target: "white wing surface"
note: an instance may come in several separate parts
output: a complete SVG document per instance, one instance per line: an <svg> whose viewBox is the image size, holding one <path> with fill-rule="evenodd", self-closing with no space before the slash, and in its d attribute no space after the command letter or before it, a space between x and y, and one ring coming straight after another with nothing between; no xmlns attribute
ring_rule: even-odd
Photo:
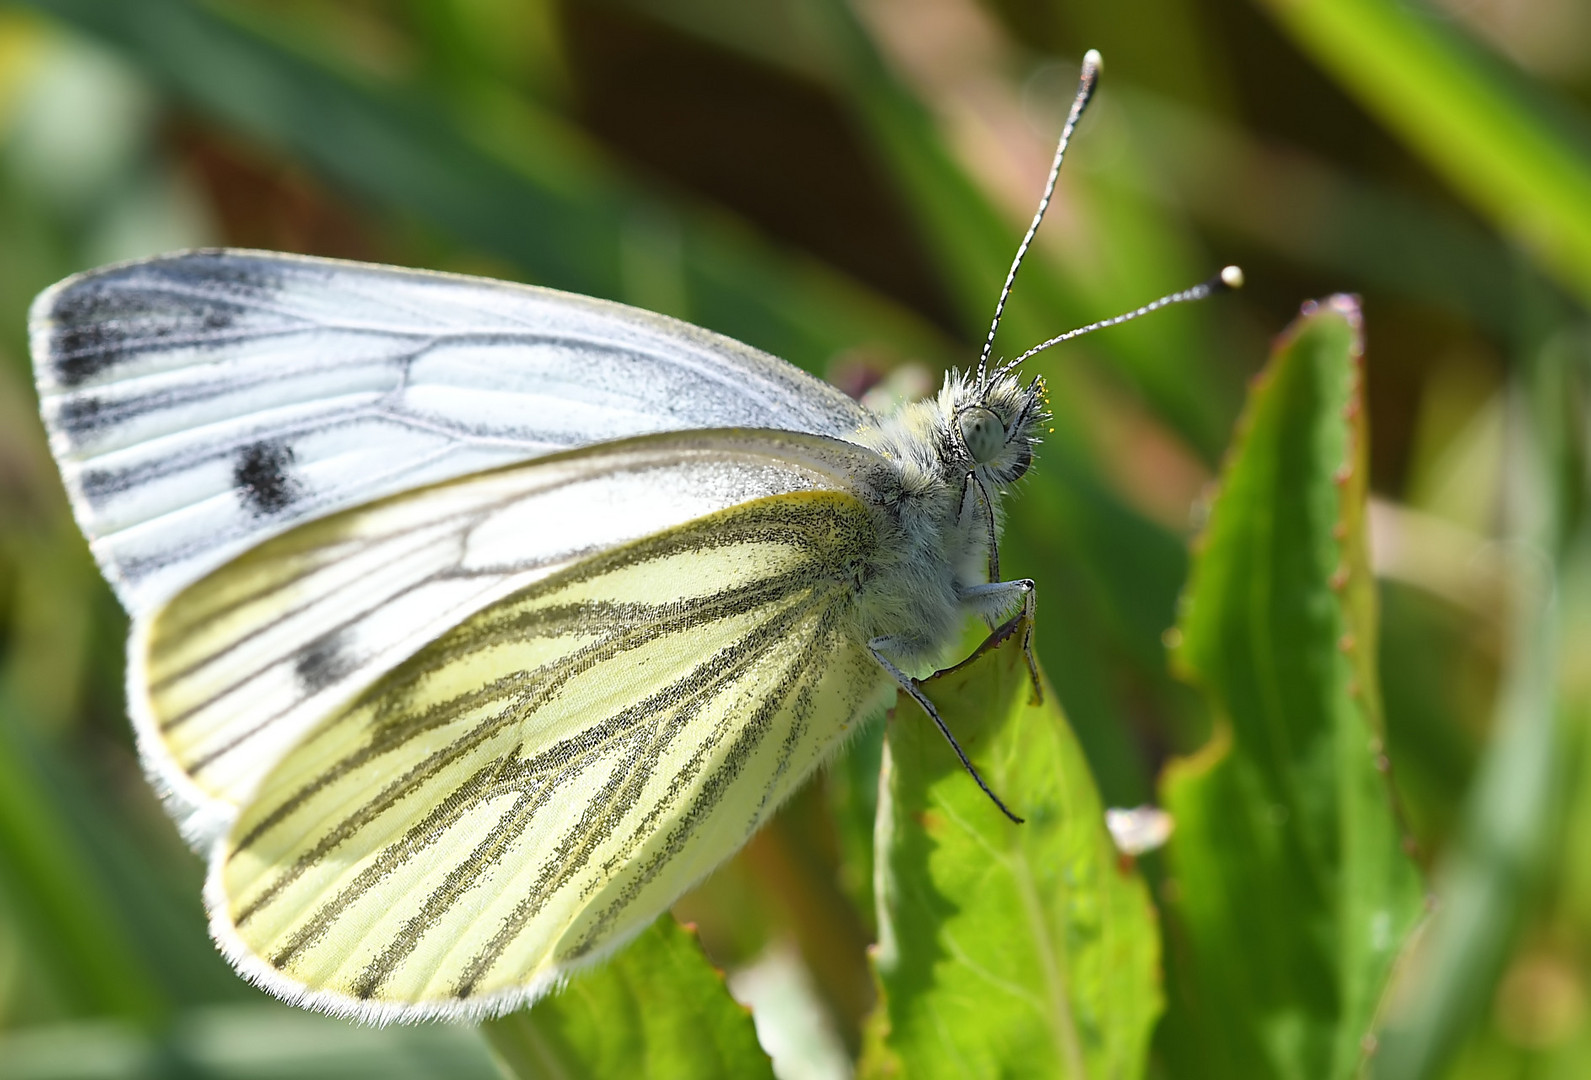
<svg viewBox="0 0 1591 1080"><path fill-rule="evenodd" d="M852 494L804 490L741 504L580 562L492 605L428 646L307 733L272 770L212 858L206 893L213 934L245 975L288 1000L373 1021L499 1014L544 994L569 973L607 956L666 909L683 891L734 852L811 770L893 697L895 684L856 638L852 569L875 558L879 538L869 509Z"/></svg>
<svg viewBox="0 0 1591 1080"><path fill-rule="evenodd" d="M711 427L761 427L846 437L866 418L862 409L835 389L772 356L676 320L610 302L482 279L276 254L221 250L183 253L97 270L68 279L40 295L31 312L30 329L42 412L78 518L105 573L131 612L146 611L228 558L296 525L397 491L580 446L652 432Z"/></svg>
<svg viewBox="0 0 1591 1080"><path fill-rule="evenodd" d="M303 524L239 556L190 586L153 614L135 619L129 658L129 701L145 762L166 791L190 841L203 845L224 829L256 788L261 776L320 719L361 692L398 664L490 604L622 545L749 501L798 492L866 493L871 471L885 466L874 452L839 440L774 431L711 430L646 436L574 451L421 488ZM637 601L664 603L675 582L661 575L635 593ZM473 675L486 685L502 673L486 670Z"/></svg>

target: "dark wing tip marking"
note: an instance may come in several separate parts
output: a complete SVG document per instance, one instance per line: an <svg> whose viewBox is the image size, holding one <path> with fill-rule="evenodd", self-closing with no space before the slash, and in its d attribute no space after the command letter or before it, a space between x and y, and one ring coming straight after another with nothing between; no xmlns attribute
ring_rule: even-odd
<svg viewBox="0 0 1591 1080"><path fill-rule="evenodd" d="M54 324L50 344L53 375L67 388L79 386L129 357L147 351L181 335L222 333L233 327L242 309L224 302L176 298L149 284L140 285L114 277L107 280L92 278L62 290L49 313Z"/></svg>
<svg viewBox="0 0 1591 1080"><path fill-rule="evenodd" d="M239 452L233 471L233 486L244 508L256 516L273 515L291 506L302 495L302 483L291 473L296 458L291 446L280 440L267 440L246 445Z"/></svg>
<svg viewBox="0 0 1591 1080"><path fill-rule="evenodd" d="M266 262L218 252L199 252L94 271L62 284L33 315L46 320L50 370L55 379L67 389L80 386L128 357L163 347L174 339L212 338L233 329L253 304L278 293L285 286L281 271Z"/></svg>
<svg viewBox="0 0 1591 1080"><path fill-rule="evenodd" d="M252 298L264 297L280 292L286 287L286 271L305 273L307 260L222 249L202 249L155 261L155 266L164 277L180 282L223 286L229 291Z"/></svg>

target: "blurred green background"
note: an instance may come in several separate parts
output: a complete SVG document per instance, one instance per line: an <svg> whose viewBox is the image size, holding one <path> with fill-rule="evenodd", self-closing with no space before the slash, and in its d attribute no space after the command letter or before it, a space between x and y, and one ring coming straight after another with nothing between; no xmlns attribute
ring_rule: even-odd
<svg viewBox="0 0 1591 1080"><path fill-rule="evenodd" d="M198 860L184 849L139 774L122 709L123 617L75 529L36 417L24 327L31 296L68 272L174 248L223 243L489 274L622 300L686 318L777 353L858 393L917 393L975 355L1008 261L1034 203L1086 47L1101 49L1107 68L999 337L1002 355L1242 263L1246 291L1085 339L1040 358L1058 420L1012 514L1005 571L1039 581L1039 648L1109 806L1151 801L1162 764L1203 744L1209 725L1192 693L1168 675L1164 643L1207 492L1250 378L1302 300L1344 290L1362 295L1366 320L1373 559L1379 586L1388 759L1410 845L1443 909L1387 998L1384 1075L1494 1078L1591 1076L1591 547L1586 523L1591 367L1591 7L1582 0L1169 0L1129 6L1061 0L39 0L0 4L0 1076L491 1076L495 1067L472 1030L365 1030L280 1007L235 979L204 936ZM863 955L873 930L869 839L877 740L860 746L682 907L741 997L786 1018L785 1076L842 1076L874 994ZM1157 895L1175 886L1152 855L1143 865Z"/></svg>

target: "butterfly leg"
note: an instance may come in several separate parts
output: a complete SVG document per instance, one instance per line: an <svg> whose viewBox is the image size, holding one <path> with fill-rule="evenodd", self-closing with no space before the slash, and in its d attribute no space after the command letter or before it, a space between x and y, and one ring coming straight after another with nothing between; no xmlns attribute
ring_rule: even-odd
<svg viewBox="0 0 1591 1080"><path fill-rule="evenodd" d="M1020 602L1017 612L992 630L986 639L966 658L957 664L936 674L947 674L971 663L992 649L997 648L1020 631L1022 635L1022 647L1033 687L1032 704L1042 704L1043 693L1032 645L1036 598L1036 585L1030 578L1006 582L996 582L965 587L959 592L962 601L992 622L994 617L1009 611Z"/></svg>
<svg viewBox="0 0 1591 1080"><path fill-rule="evenodd" d="M879 637L869 642L868 647L875 660L893 677L902 690L912 697L927 714L947 740L963 766L987 797L1013 822L1020 824L1025 820L1015 815L989 787L958 743L933 704L921 690L918 680L910 677L880 651L893 644L889 637Z"/></svg>

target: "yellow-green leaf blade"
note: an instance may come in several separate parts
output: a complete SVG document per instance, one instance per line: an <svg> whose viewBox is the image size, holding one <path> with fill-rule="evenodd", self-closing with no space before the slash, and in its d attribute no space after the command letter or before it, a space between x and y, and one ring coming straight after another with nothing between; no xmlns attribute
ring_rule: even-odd
<svg viewBox="0 0 1591 1080"><path fill-rule="evenodd" d="M1358 307L1350 298L1339 297L1307 311L1284 338L1253 388L1184 598L1176 665L1205 693L1219 733L1199 756L1174 764L1163 783L1163 800L1178 824L1169 849L1168 917L1182 945L1171 981L1174 997L1159 1043L1170 1076L1352 1076L1359 1068L1391 965L1422 910L1421 881L1406 854L1386 781L1374 665L1375 609L1364 534L1366 452Z"/></svg>
<svg viewBox="0 0 1591 1080"><path fill-rule="evenodd" d="M1012 644L953 674L924 684L952 730L992 787L1028 821L1020 826L1006 820L961 768L945 740L913 703L905 700L890 723L878 829L880 947L876 959L882 1001L872 1021L861 1074L877 1076L1127 1077L1141 1075L1152 1023L1160 1008L1159 937L1143 883L1133 869L1120 863L1103 825L1103 808L1078 744L1050 693L1042 706L1030 705L1031 686L1020 649Z"/></svg>
<svg viewBox="0 0 1591 1080"><path fill-rule="evenodd" d="M773 1076L768 1060L758 1043L749 1012L730 997L722 976L707 960L694 934L664 916L610 961L574 979L562 992L524 1011L487 1023L482 1029L512 1076L517 1078L632 1077L752 1078Z"/></svg>

